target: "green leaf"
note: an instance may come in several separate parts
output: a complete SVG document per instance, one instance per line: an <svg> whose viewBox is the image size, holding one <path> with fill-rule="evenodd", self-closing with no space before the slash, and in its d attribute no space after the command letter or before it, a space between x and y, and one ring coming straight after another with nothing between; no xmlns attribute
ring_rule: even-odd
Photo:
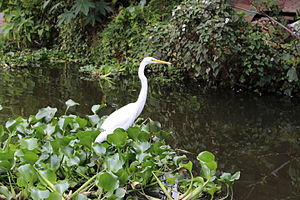
<svg viewBox="0 0 300 200"><path fill-rule="evenodd" d="M132 145L135 150L140 153L142 153L148 150L151 146L152 145L148 142L133 142Z"/></svg>
<svg viewBox="0 0 300 200"><path fill-rule="evenodd" d="M289 61L287 60L292 60L293 59L291 54L288 54L284 53L283 55L282 53L281 59L285 60Z"/></svg>
<svg viewBox="0 0 300 200"><path fill-rule="evenodd" d="M205 165L211 170L216 170L217 168L217 162L213 161L210 162L205 163Z"/></svg>
<svg viewBox="0 0 300 200"><path fill-rule="evenodd" d="M26 164L21 166L17 169L19 173L19 176L17 178L17 182L18 186L23 187L29 187L33 185L33 183L37 181L38 179L36 172L34 170L30 164Z"/></svg>
<svg viewBox="0 0 300 200"><path fill-rule="evenodd" d="M115 192L115 194L118 198L122 199L125 195L126 194L126 190L122 188L117 188Z"/></svg>
<svg viewBox="0 0 300 200"><path fill-rule="evenodd" d="M59 117L58 125L61 130L65 130L67 126L73 122L73 117L61 117L60 119Z"/></svg>
<svg viewBox="0 0 300 200"><path fill-rule="evenodd" d="M80 104L76 102L71 99L70 99L65 102L65 103L67 107L67 110L71 107L78 105L80 105Z"/></svg>
<svg viewBox="0 0 300 200"><path fill-rule="evenodd" d="M69 187L70 186L68 182L66 181L68 180L64 180L62 181L58 181L58 183L54 185L55 190L60 194L62 195Z"/></svg>
<svg viewBox="0 0 300 200"><path fill-rule="evenodd" d="M30 190L31 194L31 198L34 200L42 200L48 198L50 194L50 191L46 190L40 190L33 188L31 189Z"/></svg>
<svg viewBox="0 0 300 200"><path fill-rule="evenodd" d="M137 127L130 127L127 131L129 138L133 139L135 141L139 141L144 142L149 141L150 137L150 134L144 131L141 131L141 129Z"/></svg>
<svg viewBox="0 0 300 200"><path fill-rule="evenodd" d="M290 68L292 69L289 69L287 73L289 83L290 82L295 81L296 83L299 79L298 78L297 72L295 68Z"/></svg>
<svg viewBox="0 0 300 200"><path fill-rule="evenodd" d="M136 127L130 127L129 129L128 127L127 134L128 132L128 137L136 141L138 141L138 136L139 136L141 131L140 128Z"/></svg>
<svg viewBox="0 0 300 200"><path fill-rule="evenodd" d="M98 187L100 187L106 191L113 191L119 187L119 182L118 177L113 174L108 172L104 172L106 173L103 173L97 177L97 181L96 183Z"/></svg>
<svg viewBox="0 0 300 200"><path fill-rule="evenodd" d="M76 134L80 141L79 143L91 149L92 149L92 145L96 138L100 133L100 131L81 131Z"/></svg>
<svg viewBox="0 0 300 200"><path fill-rule="evenodd" d="M77 194L79 195L75 196L74 200L88 200L88 197L86 195L82 194Z"/></svg>
<svg viewBox="0 0 300 200"><path fill-rule="evenodd" d="M47 122L51 121L57 111L57 109L56 108L52 108L48 106L48 107L40 109L36 115L35 116L36 119L38 120L45 119L46 123Z"/></svg>
<svg viewBox="0 0 300 200"><path fill-rule="evenodd" d="M177 165L184 159L186 159L186 156L184 155L182 156L175 156L173 159L174 163Z"/></svg>
<svg viewBox="0 0 300 200"><path fill-rule="evenodd" d="M23 150L23 156L22 158L24 159L25 163L33 164L37 163L36 162L39 158L39 156L35 153L31 151L29 151Z"/></svg>
<svg viewBox="0 0 300 200"><path fill-rule="evenodd" d="M12 167L14 163L14 152L10 151L4 151L0 150L0 170L10 170Z"/></svg>
<svg viewBox="0 0 300 200"><path fill-rule="evenodd" d="M123 157L120 157L118 153L117 153L110 157L107 157L105 161L104 162L104 167L109 171L116 172L123 168L123 166L125 162L122 158Z"/></svg>
<svg viewBox="0 0 300 200"><path fill-rule="evenodd" d="M231 174L226 172L222 173L222 174L219 179L219 181L224 182L224 183L229 182L231 178Z"/></svg>
<svg viewBox="0 0 300 200"><path fill-rule="evenodd" d="M46 0L43 5L42 8L45 9L50 2L52 0Z"/></svg>
<svg viewBox="0 0 300 200"><path fill-rule="evenodd" d="M73 157L69 157L67 160L67 166L69 167L73 166L77 166L80 162L80 158L76 156L71 156Z"/></svg>
<svg viewBox="0 0 300 200"><path fill-rule="evenodd" d="M48 169L46 170L40 170L39 172L48 180L52 183L55 183L57 181L57 177L55 171L53 170Z"/></svg>
<svg viewBox="0 0 300 200"><path fill-rule="evenodd" d="M59 26L64 23L68 24L69 23L76 17L72 11L67 11L58 16L58 20L59 18L57 25L58 26Z"/></svg>
<svg viewBox="0 0 300 200"><path fill-rule="evenodd" d="M77 16L79 12L80 12L87 16L89 12L90 8L95 8L95 4L89 0L76 0L75 5L72 7L75 8L75 12L74 10L76 16Z"/></svg>
<svg viewBox="0 0 300 200"><path fill-rule="evenodd" d="M208 165L207 167L204 163L202 166L201 164L201 174L204 178L208 180L209 179L211 178L211 171L208 167Z"/></svg>
<svg viewBox="0 0 300 200"><path fill-rule="evenodd" d="M38 148L38 139L34 138L31 138L27 139L22 139L20 142L20 146L22 149L26 149L31 150Z"/></svg>
<svg viewBox="0 0 300 200"><path fill-rule="evenodd" d="M205 181L204 180L202 177L198 176L198 177L193 178L193 182L196 182L202 184L200 185L204 184Z"/></svg>
<svg viewBox="0 0 300 200"><path fill-rule="evenodd" d="M107 104L102 104L100 105L93 105L91 109L94 114L96 115L98 111L107 106L105 105Z"/></svg>
<svg viewBox="0 0 300 200"><path fill-rule="evenodd" d="M109 134L107 137L107 141L113 145L117 147L122 147L126 145L127 141L127 134L124 130L120 129L116 129L113 134Z"/></svg>
<svg viewBox="0 0 300 200"><path fill-rule="evenodd" d="M55 126L51 125L52 124L47 124L46 129L45 127L45 131L47 134L49 136L53 134L55 130Z"/></svg>
<svg viewBox="0 0 300 200"><path fill-rule="evenodd" d="M0 127L0 142L2 142L7 138L4 138L5 132L4 133L4 128L1 124Z"/></svg>
<svg viewBox="0 0 300 200"><path fill-rule="evenodd" d="M99 123L100 119L101 118L97 115L95 114L93 115L87 115L87 116L89 120L93 126Z"/></svg>
<svg viewBox="0 0 300 200"><path fill-rule="evenodd" d="M167 181L173 185L175 184L176 177L174 176L169 176L171 177L167 177L166 180Z"/></svg>
<svg viewBox="0 0 300 200"><path fill-rule="evenodd" d="M138 136L138 140L142 142L146 142L149 141L150 137L150 134L144 131L141 131L139 135Z"/></svg>
<svg viewBox="0 0 300 200"><path fill-rule="evenodd" d="M87 125L87 120L85 119L79 118L81 117L76 117L75 120L79 125L79 128L85 128Z"/></svg>
<svg viewBox="0 0 300 200"><path fill-rule="evenodd" d="M62 195L61 196L58 192L54 191L53 193L52 191L47 199L48 200L62 200L62 198L63 200Z"/></svg>
<svg viewBox="0 0 300 200"><path fill-rule="evenodd" d="M208 186L207 191L212 197L216 192L221 190L221 186L215 185L212 181Z"/></svg>
<svg viewBox="0 0 300 200"><path fill-rule="evenodd" d="M126 185L128 183L129 177L129 176L125 168L123 168L119 170L115 173L118 177L119 182L120 180L120 185Z"/></svg>
<svg viewBox="0 0 300 200"><path fill-rule="evenodd" d="M240 171L237 172L231 176L230 181L232 182L236 180L239 180L240 176Z"/></svg>
<svg viewBox="0 0 300 200"><path fill-rule="evenodd" d="M147 124L142 127L142 130L148 132L156 132L160 131L161 127L161 124L159 122L155 121L154 121L150 119L150 120Z"/></svg>
<svg viewBox="0 0 300 200"><path fill-rule="evenodd" d="M98 143L94 143L92 147L92 148L98 157L99 156L105 155L106 151L106 147L101 143L102 144Z"/></svg>
<svg viewBox="0 0 300 200"><path fill-rule="evenodd" d="M15 120L11 120L7 121L5 125L6 129L10 131L10 132L14 131L19 124L23 122L20 120L22 119L18 118Z"/></svg>
<svg viewBox="0 0 300 200"><path fill-rule="evenodd" d="M189 171L191 173L192 172L193 164L190 160L189 162L185 164L183 163L178 164L182 167L183 167Z"/></svg>
<svg viewBox="0 0 300 200"><path fill-rule="evenodd" d="M200 161L204 162L208 162L215 161L215 156L211 153L207 151L203 151L205 152L200 152L202 153L198 154L197 159Z"/></svg>
<svg viewBox="0 0 300 200"><path fill-rule="evenodd" d="M44 130L44 127L38 126L36 127L34 127L35 132L34 132L36 137L39 137L37 138L42 139L46 134Z"/></svg>
<svg viewBox="0 0 300 200"><path fill-rule="evenodd" d="M55 154L51 156L50 159L50 168L53 169L57 169L55 170L59 169L61 163L61 159L56 155Z"/></svg>
<svg viewBox="0 0 300 200"><path fill-rule="evenodd" d="M136 159L140 162L138 163L142 163L143 162L145 158L151 158L151 154L149 153L139 153L137 154L136 155Z"/></svg>
<svg viewBox="0 0 300 200"><path fill-rule="evenodd" d="M171 134L170 132L166 131L159 131L155 133L155 137L156 136L159 138L163 139L167 139Z"/></svg>

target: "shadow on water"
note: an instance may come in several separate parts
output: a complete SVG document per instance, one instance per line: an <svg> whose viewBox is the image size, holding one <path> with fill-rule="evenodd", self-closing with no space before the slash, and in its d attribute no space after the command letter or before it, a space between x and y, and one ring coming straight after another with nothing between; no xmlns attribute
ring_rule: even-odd
<svg viewBox="0 0 300 200"><path fill-rule="evenodd" d="M217 155L220 170L232 172L241 170L241 179L235 184L234 191L235 199L243 200L250 199L262 200L269 199L300 199L300 103L299 99L290 99L273 96L256 97L255 95L239 94L233 94L229 92L209 92L204 94L199 88L193 86L171 85L161 85L150 79L149 84L149 96L142 117L148 117L161 122L164 128L175 132L169 143L175 148L184 149L194 153L190 156L196 157L197 153L205 150L209 150ZM4 108L0 113L0 120L3 124L6 120L19 116L28 116L35 113L41 108L49 105L58 108L62 113L65 108L64 102L70 98L82 105L71 111L78 115L91 114L90 107L95 104L108 102L109 106L103 113L108 113L128 103L136 100L140 87L137 77L132 77L115 81L119 83L107 88L101 88L98 81L86 81L80 78L75 66L67 65L58 67L25 69L9 72L0 70L0 103Z"/></svg>

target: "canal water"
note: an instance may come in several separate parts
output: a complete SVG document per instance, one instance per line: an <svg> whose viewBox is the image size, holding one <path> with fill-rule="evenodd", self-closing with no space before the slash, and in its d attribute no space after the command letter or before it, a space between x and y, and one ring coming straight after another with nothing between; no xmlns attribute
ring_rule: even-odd
<svg viewBox="0 0 300 200"><path fill-rule="evenodd" d="M149 77L149 93L146 105L141 116L161 122L163 129L173 131L172 137L168 140L171 146L191 152L190 157L196 157L199 152L206 150L213 152L217 157L220 170L230 172L241 171L241 179L234 184L234 199L240 200L293 199L300 199L300 99L291 99L287 97L271 96L264 96L260 97L253 94L238 93L230 91L204 91L199 87L190 84L182 85L174 83L170 84L162 84ZM47 106L56 107L63 113L65 108L64 102L71 98L81 105L70 111L75 114L83 116L91 113L90 109L93 104L107 103L108 107L102 113L107 114L128 103L135 101L139 93L140 85L137 77L122 78L114 80L115 84L109 84L104 81L90 81L83 79L77 71L77 67L71 64L55 67L37 67L12 71L0 70L0 103L4 108L0 113L0 121L2 125L9 119L19 116L27 117L36 113L39 109Z"/></svg>

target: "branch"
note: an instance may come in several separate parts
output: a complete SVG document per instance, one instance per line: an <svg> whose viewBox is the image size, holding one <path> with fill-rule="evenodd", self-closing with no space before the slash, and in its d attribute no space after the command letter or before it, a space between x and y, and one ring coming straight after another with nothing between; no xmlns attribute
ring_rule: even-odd
<svg viewBox="0 0 300 200"><path fill-rule="evenodd" d="M278 25L283 28L287 31L293 36L297 39L300 40L300 37L292 31L287 27L281 23L276 20L265 13L262 13L250 10L237 6L233 6L234 8L245 11L249 13L258 14L266 17Z"/></svg>

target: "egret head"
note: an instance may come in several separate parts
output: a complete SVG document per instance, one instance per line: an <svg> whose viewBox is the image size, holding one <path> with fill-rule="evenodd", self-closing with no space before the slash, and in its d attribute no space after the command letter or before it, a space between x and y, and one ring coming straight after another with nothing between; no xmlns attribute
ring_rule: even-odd
<svg viewBox="0 0 300 200"><path fill-rule="evenodd" d="M169 62L163 61L156 59L152 57L145 57L142 62L143 62L147 65L148 64L156 64L154 63L158 64L156 63L161 64L172 64Z"/></svg>

